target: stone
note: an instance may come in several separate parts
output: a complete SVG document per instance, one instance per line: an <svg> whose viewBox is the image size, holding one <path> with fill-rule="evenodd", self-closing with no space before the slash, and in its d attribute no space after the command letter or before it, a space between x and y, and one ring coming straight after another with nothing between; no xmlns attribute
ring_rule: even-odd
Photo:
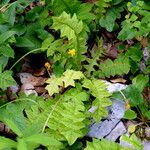
<svg viewBox="0 0 150 150"><path fill-rule="evenodd" d="M123 118L125 110L125 102L123 101L116 100L112 100L113 104L108 108L109 114L108 118L103 121L98 122L100 123L95 123L91 124L89 133L88 134L89 137L94 137L99 139L103 138L108 135L110 134L120 121ZM123 134L126 130L124 125L122 124L124 123L120 123L118 127L114 132L116 132L116 130L120 127L121 129L119 133L115 135L112 139L118 138L118 134L120 137L122 132ZM95 109L95 107L92 107L89 111L89 112L93 112ZM113 132L111 136L113 136L113 134L116 134L114 133Z"/></svg>
<svg viewBox="0 0 150 150"><path fill-rule="evenodd" d="M143 139L143 143L142 141L144 148L143 150L150 150L150 141L144 140Z"/></svg>
<svg viewBox="0 0 150 150"><path fill-rule="evenodd" d="M127 87L127 85L118 83L111 83L107 81L104 82L108 85L107 90L111 93L115 92L126 89Z"/></svg>
<svg viewBox="0 0 150 150"><path fill-rule="evenodd" d="M122 119L124 115L125 111L125 102L122 100L112 100L113 103L112 106L109 107L110 114L109 112L110 115L108 116L112 119Z"/></svg>
<svg viewBox="0 0 150 150"><path fill-rule="evenodd" d="M90 126L90 130L87 136L92 137L98 138L99 139L103 138L109 134L118 123L120 120L118 119L113 119L109 120L106 120L98 122L100 123L95 123Z"/></svg>
<svg viewBox="0 0 150 150"><path fill-rule="evenodd" d="M126 133L126 129L122 121L121 120L111 132L107 137L106 135L106 139L113 141L116 141L122 134Z"/></svg>

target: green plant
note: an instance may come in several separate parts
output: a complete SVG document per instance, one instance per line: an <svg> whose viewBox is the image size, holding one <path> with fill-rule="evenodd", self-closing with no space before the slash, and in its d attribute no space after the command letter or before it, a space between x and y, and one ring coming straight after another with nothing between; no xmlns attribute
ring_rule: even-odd
<svg viewBox="0 0 150 150"><path fill-rule="evenodd" d="M126 111L124 115L124 119L129 120L135 120L143 125L149 125L150 114L147 93L144 91L149 89L149 68L150 64L149 57L145 62L143 52L143 46L149 48L149 28L150 6L148 1L132 0L125 1L121 0L99 0L95 1L83 0L40 0L38 4L32 0L4 0L0 2L0 99L3 99L0 103L0 121L10 128L13 137L5 136L0 135L0 149L32 150L41 147L44 149L53 150L69 149L73 150L84 149L113 149L124 150L129 148L123 147L116 143L103 139L101 140L93 139L93 142L86 142L91 139L86 138L89 129L89 125L92 123L91 119L97 122L108 116L107 107L112 104L110 97L120 97L126 102ZM13 85L20 84L17 80L16 74L19 69L17 65L27 56L38 53L44 55L44 64L46 60L50 67L46 76L49 75L48 79L45 83L47 92L50 98L46 99L40 96L20 94L16 93L17 98L12 101L8 99L9 95L6 91ZM107 86L104 81L97 78L109 79L110 80L116 77L126 79L129 84L126 89L112 95L107 90ZM113 39L113 45L119 41L123 47L117 50L118 56L113 60L105 53L104 44L109 45ZM135 148L140 150L142 147L140 140L134 134L129 137L123 135L121 140L129 142ZM114 37L108 36L108 41L104 36L110 32L114 33ZM140 67L140 64L144 59L145 67L143 71ZM147 41L142 42L144 36ZM128 41L131 40L131 45Z"/></svg>
<svg viewBox="0 0 150 150"><path fill-rule="evenodd" d="M122 29L119 34L118 37L119 39L124 40L131 39L135 37L136 38L138 38L142 36L147 36L149 33L150 32L149 27L150 24L148 19L150 16L149 9L150 9L148 5L143 1L136 1L135 3L129 2L127 4L128 10L129 12L127 16L126 14L126 18L125 21L122 22Z"/></svg>

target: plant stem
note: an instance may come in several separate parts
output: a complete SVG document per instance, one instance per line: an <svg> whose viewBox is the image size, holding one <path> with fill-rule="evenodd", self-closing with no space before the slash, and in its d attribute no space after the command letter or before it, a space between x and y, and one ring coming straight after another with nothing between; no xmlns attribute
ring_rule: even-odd
<svg viewBox="0 0 150 150"><path fill-rule="evenodd" d="M126 102L127 100L127 99L124 94L120 89L119 91L123 97Z"/></svg>
<svg viewBox="0 0 150 150"><path fill-rule="evenodd" d="M11 69L14 68L15 65L20 62L23 58L32 53L37 51L42 50L42 48L39 48L32 50L27 53L24 55L13 64L9 70L13 70Z"/></svg>
<svg viewBox="0 0 150 150"><path fill-rule="evenodd" d="M53 112L57 106L58 104L61 100L61 97L55 104L48 116L44 124L42 129L42 133L44 133L46 127L51 116Z"/></svg>
<svg viewBox="0 0 150 150"><path fill-rule="evenodd" d="M11 103L13 103L19 101L30 101L36 104L38 103L33 100L26 98L24 99L17 99L13 101L11 101L1 106L0 105L0 109L6 106Z"/></svg>

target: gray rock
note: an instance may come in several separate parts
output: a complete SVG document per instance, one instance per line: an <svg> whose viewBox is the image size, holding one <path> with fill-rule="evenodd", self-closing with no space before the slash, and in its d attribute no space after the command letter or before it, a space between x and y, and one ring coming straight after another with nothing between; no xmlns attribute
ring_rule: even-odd
<svg viewBox="0 0 150 150"><path fill-rule="evenodd" d="M144 149L145 150L150 150L150 141L145 140L141 143L143 143Z"/></svg>
<svg viewBox="0 0 150 150"><path fill-rule="evenodd" d="M125 102L116 100L112 100L113 102L112 106L111 106L108 108L109 112L109 116L106 120L102 121L101 121L98 123L94 123L90 126L90 130L88 134L89 137L94 137L99 139L103 138L107 136L112 132L113 133L109 136L112 137L112 140L116 139L123 134L126 130L122 122L120 123L119 123L122 118L123 118L125 110ZM92 108L88 111L93 112L95 108ZM117 128L118 129L119 130L118 128L121 128L120 129L120 132L116 133ZM118 127L117 127L117 123L118 125ZM116 130L113 129L115 129L116 127Z"/></svg>
<svg viewBox="0 0 150 150"><path fill-rule="evenodd" d="M113 120L108 120L102 121L98 123L95 123L90 126L90 130L87 136L92 137L94 137L100 139L106 136L107 135L113 130L120 120L118 119L111 119Z"/></svg>
<svg viewBox="0 0 150 150"><path fill-rule="evenodd" d="M111 93L119 91L127 88L127 85L122 84L118 83L111 83L107 81L104 82L109 86L107 86L107 90Z"/></svg>
<svg viewBox="0 0 150 150"><path fill-rule="evenodd" d="M121 100L112 100L113 104L112 105L109 109L110 111L110 115L108 116L112 119L122 119L124 115L125 111L125 102Z"/></svg>
<svg viewBox="0 0 150 150"><path fill-rule="evenodd" d="M124 133L126 132L126 129L122 122L119 121L123 118L125 110L125 102L122 100L112 100L113 103L112 106L108 107L108 110L109 114L108 118L104 120L99 122L100 123L95 123L91 124L90 129L90 130L87 136L92 137L98 138L99 139L107 137L107 138L115 141L116 139ZM118 91L126 88L127 86L119 83L113 84L109 82L105 81L108 86L108 88L107 88L110 93ZM95 111L96 107L91 107L89 110L91 113Z"/></svg>
<svg viewBox="0 0 150 150"><path fill-rule="evenodd" d="M123 134L126 133L126 129L122 121L121 120L111 132L107 137L106 135L106 139L110 140L115 141Z"/></svg>

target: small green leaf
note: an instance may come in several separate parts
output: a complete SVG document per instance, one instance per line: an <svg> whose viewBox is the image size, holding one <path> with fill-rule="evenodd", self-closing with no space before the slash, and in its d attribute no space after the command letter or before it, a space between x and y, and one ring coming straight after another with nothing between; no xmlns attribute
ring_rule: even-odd
<svg viewBox="0 0 150 150"><path fill-rule="evenodd" d="M69 86L73 86L74 88L75 84L75 81L74 80L80 79L84 77L83 73L79 71L69 70L68 70L63 73L64 77L62 79L63 83L64 81L64 86L65 88Z"/></svg>
<svg viewBox="0 0 150 150"><path fill-rule="evenodd" d="M15 31L7 31L3 33L0 35L0 44L2 44L8 39L16 33Z"/></svg>
<svg viewBox="0 0 150 150"><path fill-rule="evenodd" d="M131 120L136 118L137 116L137 114L135 113L136 112L130 109L128 110L126 110L123 118Z"/></svg>
<svg viewBox="0 0 150 150"><path fill-rule="evenodd" d="M134 85L129 85L124 91L124 93L127 99L128 99L131 106L136 106L142 103L143 101L143 97L139 89Z"/></svg>
<svg viewBox="0 0 150 150"><path fill-rule="evenodd" d="M49 95L51 96L55 93L59 93L59 86L63 86L62 78L58 78L53 75L51 78L46 81L47 84L48 82L48 84L45 89L48 90Z"/></svg>
<svg viewBox="0 0 150 150"><path fill-rule="evenodd" d="M17 40L16 41L15 45L18 47L34 47L35 46L33 42L27 38L25 37L19 37L15 39Z"/></svg>
<svg viewBox="0 0 150 150"><path fill-rule="evenodd" d="M43 41L41 49L42 48L43 49L47 49L51 44L54 40L54 37L52 36L48 38L47 38Z"/></svg>

